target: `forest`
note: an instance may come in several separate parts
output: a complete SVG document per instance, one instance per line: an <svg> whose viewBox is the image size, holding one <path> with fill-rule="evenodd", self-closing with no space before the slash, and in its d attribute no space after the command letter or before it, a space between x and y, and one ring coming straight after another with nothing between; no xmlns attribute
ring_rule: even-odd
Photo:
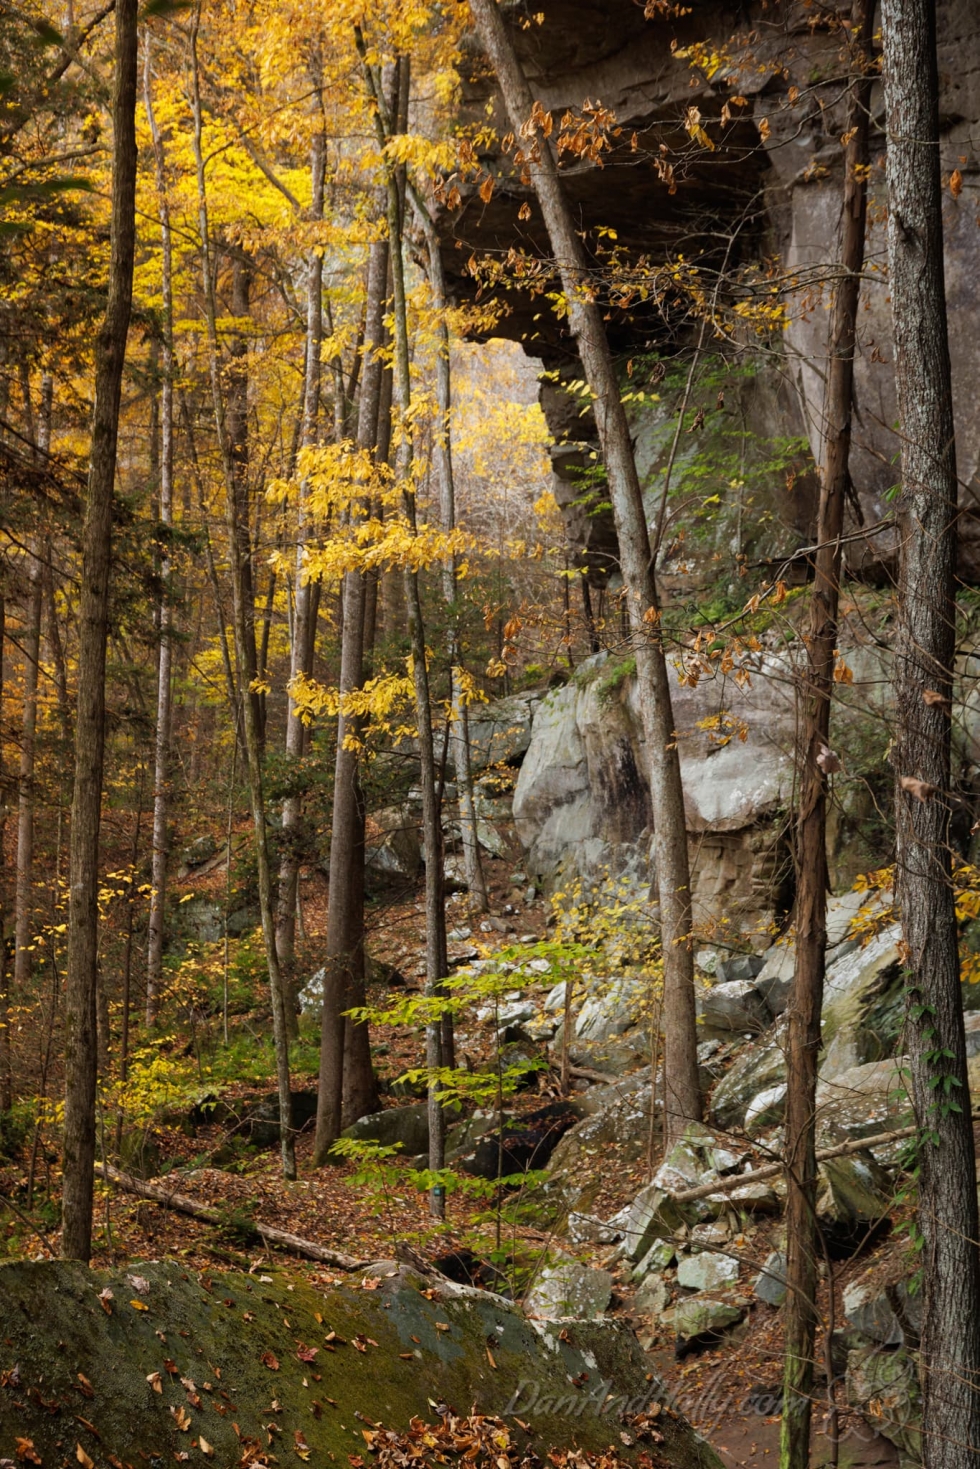
<svg viewBox="0 0 980 1469"><path fill-rule="evenodd" d="M0 1466L334 1463L524 1469L735 1469L759 1463L968 1469L980 1463L980 1229L975 1129L980 1116L980 429L976 420L980 28L970 0L287 0L0 0Z"/></svg>

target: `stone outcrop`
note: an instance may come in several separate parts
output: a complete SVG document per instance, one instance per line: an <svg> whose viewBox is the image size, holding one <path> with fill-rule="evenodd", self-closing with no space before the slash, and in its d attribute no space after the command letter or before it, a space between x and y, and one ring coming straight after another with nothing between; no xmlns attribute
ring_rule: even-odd
<svg viewBox="0 0 980 1469"><path fill-rule="evenodd" d="M557 118L598 98L620 125L597 167L578 157L566 171L566 190L586 231L615 230L617 248L654 269L681 256L710 270L775 257L796 286L782 345L754 353L750 333L734 349L726 402L713 416L722 432L749 429L777 460L799 438L820 461L829 266L835 259L842 182L844 110L839 37L798 0L747 0L735 8L718 0L651 17L629 0L542 0L539 24L519 23L512 32L534 95ZM980 354L975 332L980 253L972 203L976 165L972 140L980 114L980 37L971 5L959 0L937 4L942 168L963 175L963 192L944 194L946 273L960 474L967 485L977 485L980 429L972 404ZM855 383L856 409L851 471L860 512L849 524L848 563L861 574L878 575L894 561L895 540L886 523L898 447L884 224L884 128L880 84L873 94L871 194ZM512 336L559 374L541 396L557 444L558 496L597 583L614 567L615 537L608 516L584 515L572 467L591 464L595 428L563 385L580 376L562 321L541 307L542 297L500 286L493 292L502 312L494 334ZM446 271L458 294L471 298L477 287L467 263L486 254L503 261L511 250L548 257L548 243L532 192L507 158L490 144L480 159L496 183L489 202L478 195L479 178L461 182L462 207L441 217ZM778 557L808 541L814 506L812 476L796 476L787 495L783 473L753 487L750 473L713 482L729 555L734 531L741 551ZM606 320L613 346L625 356L673 346L685 333L683 302L670 294L656 304L610 302ZM680 391L666 383L660 401L633 412L640 471L652 496L663 470L662 420L674 412ZM508 134L509 126L478 45L469 37L462 119ZM980 566L980 519L970 494L961 513L961 570L972 576ZM690 107L696 107L713 147L693 147L684 125ZM681 573L692 545L672 554L668 536L663 562ZM690 488L680 462L673 480L678 495ZM588 247L601 254L602 240L589 234ZM531 216L518 222L518 208L527 204ZM719 242L735 236L724 259ZM674 171L665 176L663 147Z"/></svg>
<svg viewBox="0 0 980 1469"><path fill-rule="evenodd" d="M171 1260L103 1273L78 1264L54 1261L0 1265L0 1335L6 1343L0 1390L0 1454L27 1440L36 1458L18 1452L18 1460L55 1465L81 1445L90 1462L161 1463L184 1457L221 1466L284 1462L296 1452L316 1463L353 1458L364 1446L360 1424L370 1422L403 1432L415 1415L432 1421L434 1397L461 1413L520 1414L543 1445L603 1451L620 1436L617 1416L663 1401L663 1390L628 1329L611 1321L577 1322L573 1334L545 1321L529 1322L511 1301L437 1277L424 1278L388 1260L364 1272L371 1289L313 1286L296 1273L198 1275ZM659 1458L678 1469L719 1469L719 1460L679 1415L664 1415ZM588 1396L569 1384L580 1376L599 1392Z"/></svg>

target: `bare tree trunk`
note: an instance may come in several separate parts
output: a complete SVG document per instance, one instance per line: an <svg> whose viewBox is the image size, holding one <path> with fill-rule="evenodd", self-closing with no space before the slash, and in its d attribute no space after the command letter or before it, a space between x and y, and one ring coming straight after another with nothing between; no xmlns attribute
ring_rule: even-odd
<svg viewBox="0 0 980 1469"><path fill-rule="evenodd" d="M298 878L300 859L298 844L303 802L299 792L291 793L283 800L282 817L283 846L280 867L276 937L278 957L287 977L294 962ZM316 444L321 380L322 304L323 261L321 251L311 251L307 265L306 365L301 436L302 448L311 448ZM301 477L298 496L293 621L290 663L291 682L311 673L313 646L311 623L312 587L305 574L305 549L308 533L305 479ZM311 215L315 219L323 219L326 140L321 130L314 139L311 159L312 193ZM289 696L285 748L288 762L298 762L304 753L305 729L295 698ZM297 1034L294 988L287 980L287 1021L291 1035Z"/></svg>
<svg viewBox="0 0 980 1469"><path fill-rule="evenodd" d="M684 802L653 558L627 420L600 309L590 288L588 267L550 143L543 135L535 135L530 119L535 105L496 0L470 0L470 10L497 76L512 129L521 142L561 278L570 324L590 389L613 508L637 669L637 682L649 763L664 962L665 1100L665 1137L672 1138L703 1115L697 1065L690 877Z"/></svg>
<svg viewBox="0 0 980 1469"><path fill-rule="evenodd" d="M138 69L137 0L116 0L113 82L113 155L108 296L106 313L95 344L95 398L88 488L82 532L82 568L79 619L78 680L74 787L71 822L69 923L65 1021L65 1085L62 1256L87 1261L91 1253L96 1077L96 999L98 924L99 847L104 753L105 673L109 602L109 576L120 397L132 300L137 159L135 120Z"/></svg>
<svg viewBox="0 0 980 1469"><path fill-rule="evenodd" d="M163 141L153 110L149 39L147 38L144 74L144 102L153 142L161 239L163 325L160 444L159 520L163 530L160 564L159 643L154 761L151 878L151 889L147 939L146 1022L151 1026L156 1018L162 967L166 902L172 667L172 616L170 580L172 571L169 536L173 520L173 439L174 417L173 382L174 373L172 243Z"/></svg>
<svg viewBox="0 0 980 1469"><path fill-rule="evenodd" d="M279 1110L281 1154L284 1177L296 1177L295 1154L285 1005L275 939L275 916L263 785L261 711L258 701L251 697L249 670L255 668L254 603L250 573L251 544L239 462L235 458L235 442L229 433L221 380L216 302L203 152L203 113L199 86L198 47L200 8L193 19L190 44L194 151L196 168L201 244L204 304L209 348L212 404L224 479L227 533L233 605L236 687L240 711L258 876L259 904L270 990ZM248 409L239 402L236 412L242 417Z"/></svg>
<svg viewBox="0 0 980 1469"><path fill-rule="evenodd" d="M933 0L882 0L884 94L888 143L889 253L902 475L900 504L900 609L896 658L898 725L894 763L896 772L897 892L903 924L908 994L907 1032L915 1116L919 1127L919 1222L924 1244L925 1308L921 1343L924 1455L926 1469L963 1469L973 1464L980 1439L980 1265L974 1141L970 1114L950 841L951 705L955 641L956 466L944 276L935 11Z"/></svg>
<svg viewBox="0 0 980 1469"><path fill-rule="evenodd" d="M425 865L426 995L433 999L440 994L447 972L442 833L440 805L437 786L424 624L418 574L408 567L403 574L412 656L421 788L423 851ZM402 249L404 202L395 168L386 167L387 210L393 302L394 341L393 366L393 405L400 419L401 434L397 456L396 477L404 487L404 512L413 532L416 526L415 496L410 487L413 451L410 416L411 389L407 307ZM426 1024L426 1061L428 1072L429 1169L442 1170L445 1160L445 1115L440 1097L441 1086L436 1074L444 1061L441 1017L435 1013ZM368 83L378 105L376 124L382 146L391 134L391 125L378 82L367 62L362 38L358 29L358 44ZM445 1217L445 1190L439 1183L430 1190L430 1212L435 1219ZM407 106L408 57L401 57L399 63L405 82L405 110Z"/></svg>
<svg viewBox="0 0 980 1469"><path fill-rule="evenodd" d="M841 546L850 449L856 321L864 248L874 0L853 0L850 34L856 43L845 155L840 274L834 297L824 414L825 432L804 693L805 722L800 741L801 791L797 841L796 969L788 1009L789 1026L785 1157L787 1165L787 1284L783 1411L781 1421L781 1469L805 1469L810 1461L810 1434L817 1310L818 1226L816 1216L816 1092L825 966L827 889L826 810L834 665L837 646Z"/></svg>
<svg viewBox="0 0 980 1469"><path fill-rule="evenodd" d="M341 707L338 722L329 876L326 981L324 985L315 1159L319 1167L328 1161L329 1150L340 1133L345 1116L362 1104L354 1094L362 1091L360 1079L352 1092L350 1068L361 1074L367 1038L364 1026L358 1043L346 1034L354 1028L342 1017L360 980L363 985L364 943L363 905L364 811L357 750L345 742L357 729L350 715ZM357 442L360 449L376 451L384 369L377 354L384 341L384 305L386 300L389 249L387 240L371 245L368 262L362 379L358 409ZM366 577L354 571L344 576L340 688L341 701L364 684ZM354 1059L353 1046L359 1046L360 1064ZM368 1048L366 1069L373 1078Z"/></svg>
<svg viewBox="0 0 980 1469"><path fill-rule="evenodd" d="M461 652L456 604L458 587L456 561L452 557L444 566L443 591L450 621L449 644L452 714L450 741L456 781L465 878L472 910L486 913L489 904L479 847L472 774L467 709L461 685ZM428 275L437 314L436 393L438 419L433 432L433 457L439 485L442 527L447 533L455 529L456 519L451 433L452 386L449 331L446 319L447 301L439 238L425 202L410 183L409 190L414 208L426 241Z"/></svg>
<svg viewBox="0 0 980 1469"><path fill-rule="evenodd" d="M15 891L14 978L15 993L22 993L32 971L34 917L33 908L34 790L35 745L37 721L41 623L43 590L40 561L36 555L31 554L26 601L26 619L23 640L24 664L24 693L20 745Z"/></svg>
<svg viewBox="0 0 980 1469"><path fill-rule="evenodd" d="M7 933L8 904L6 850L5 841L9 797L3 749L4 681L5 670L4 661L6 638L6 595L4 586L0 586L0 1112L8 1112L12 1106L13 1096L11 1043L9 1009L9 977Z"/></svg>

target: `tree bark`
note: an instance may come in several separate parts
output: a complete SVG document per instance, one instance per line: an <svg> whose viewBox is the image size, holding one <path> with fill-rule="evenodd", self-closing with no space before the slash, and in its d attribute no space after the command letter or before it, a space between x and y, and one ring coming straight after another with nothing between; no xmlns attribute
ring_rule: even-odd
<svg viewBox="0 0 980 1469"><path fill-rule="evenodd" d="M588 267L551 146L530 124L534 102L496 0L470 0L471 13L496 74L514 136L522 139L530 173L561 278L571 328L591 392L619 544L620 564L626 589L641 712L649 764L664 965L665 1136L673 1138L703 1115L697 1065L690 876L683 792L661 628L659 598L649 536L627 420L600 309L590 285Z"/></svg>
<svg viewBox="0 0 980 1469"><path fill-rule="evenodd" d="M144 102L153 143L159 220L161 229L162 321L162 377L161 388L159 518L163 531L160 562L159 641L154 761L151 876L151 889L147 939L146 1022L151 1026L156 1018L161 977L165 918L168 848L168 825L172 666L172 616L170 579L172 572L169 537L173 521L174 340L172 242L163 140L153 111L149 40L147 40L144 75Z"/></svg>
<svg viewBox="0 0 980 1469"><path fill-rule="evenodd" d="M24 690L20 745L15 883L14 982L15 993L23 993L33 968L34 892L33 876L34 854L34 775L37 720L43 584L40 562L36 554L31 554L26 595L26 615L23 639L24 667Z"/></svg>
<svg viewBox="0 0 980 1469"><path fill-rule="evenodd" d="M472 910L485 913L489 905L479 846L471 764L467 706L462 693L459 624L456 606L458 583L455 557L444 563L443 593L448 613L452 719L449 736L456 781L465 878ZM433 458L439 486L441 521L445 532L455 529L456 520L451 431L452 388L449 328L446 321L447 297L438 235L426 204L410 182L409 193L426 242L427 258L426 268L438 319L436 329L437 343L435 369L437 419L433 433Z"/></svg>
<svg viewBox="0 0 980 1469"><path fill-rule="evenodd" d="M980 1443L980 1265L974 1140L970 1117L950 839L951 703L955 645L956 466L944 275L935 12L933 0L882 0L884 94L888 142L889 256L901 457L899 622L896 655L897 713L896 770L897 893L902 917L909 1002L907 1028L914 1109L919 1126L919 1223L923 1239L925 1294L922 1340L924 1461L928 1469L967 1469ZM926 783L921 800L901 783L909 779Z"/></svg>
<svg viewBox="0 0 980 1469"><path fill-rule="evenodd" d="M104 753L105 677L114 486L121 388L132 303L137 157L135 118L138 67L137 0L116 0L113 84L113 153L108 306L95 345L95 397L88 487L82 531L82 570L79 615L77 706L74 785L71 820L69 922L65 1017L65 1085L62 1256L87 1261L91 1253L96 1076L96 995L98 924L99 847Z"/></svg>
<svg viewBox="0 0 980 1469"><path fill-rule="evenodd" d="M785 1152L787 1175L787 1294L781 1451L781 1469L806 1469L810 1459L811 1402L817 1321L816 1294L819 1250L816 1211L816 1093L825 966L828 871L826 847L827 771L834 669L837 644L842 531L848 480L857 309L864 258L873 4L853 0L850 35L855 41L845 157L839 278L832 305L829 360L824 410L824 445L803 701L805 718L800 740L800 807L797 826L796 962L789 1007Z"/></svg>
<svg viewBox="0 0 980 1469"><path fill-rule="evenodd" d="M283 845L280 866L276 935L277 951L288 995L287 1020L291 1037L297 1033L295 996L289 979L294 961L298 877L300 861L299 843L303 800L299 792L290 792L283 801L282 816ZM321 377L323 251L314 249L308 258L306 352L301 438L301 448L313 448L317 439ZM294 609L290 659L290 682L310 674L314 647L311 632L312 587L305 574L305 550L309 529L306 508L307 485L301 475L298 494L294 590ZM323 218L326 142L322 129L314 138L311 152L312 218L318 220ZM305 729L295 698L289 696L285 745L287 763L299 763L305 748Z"/></svg>
<svg viewBox="0 0 980 1469"><path fill-rule="evenodd" d="M209 350L212 406L224 481L235 656L234 690L239 705L257 865L259 907L270 990L280 1123L280 1140L283 1174L288 1180L296 1177L296 1169L285 1005L275 939L275 917L264 793L261 707L252 694L249 669L255 669L254 602L250 573L251 544L236 442L229 431L221 379L216 299L208 211L203 144L203 113L199 82L198 49L200 7L192 25L190 41L194 154L196 167L201 246L204 306ZM240 417L247 415L247 403L236 408Z"/></svg>
<svg viewBox="0 0 980 1469"><path fill-rule="evenodd" d="M359 1073L363 1070L352 1055L353 1044L364 1045L347 1039L348 1024L343 1015L363 973L363 915L364 805L357 750L346 746L347 737L356 733L356 726L343 707L344 698L364 684L366 577L353 571L344 577L340 688L329 872L327 956L323 1003L318 1100L314 1160L318 1167L329 1161L329 1152L340 1133L345 1113L359 1105L352 1094L348 1077L347 1108L344 1104L346 1058ZM387 288L389 246L385 239L369 247L362 377L358 409L357 444L360 449L376 452L384 368L377 354L384 341L384 311Z"/></svg>
<svg viewBox="0 0 980 1469"><path fill-rule="evenodd" d="M5 668L4 662L6 639L6 594L4 585L0 585L0 1112L8 1112L12 1105L13 1097L9 999L9 960L7 938L8 901L6 851L5 839L9 797L3 747L3 731Z"/></svg>

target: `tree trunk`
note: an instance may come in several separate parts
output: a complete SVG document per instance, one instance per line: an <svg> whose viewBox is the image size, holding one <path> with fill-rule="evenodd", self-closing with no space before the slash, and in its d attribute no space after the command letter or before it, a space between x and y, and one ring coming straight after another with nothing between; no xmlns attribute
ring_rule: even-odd
<svg viewBox="0 0 980 1469"><path fill-rule="evenodd" d="M805 721L800 740L800 806L797 839L796 969L788 1009L789 1032L785 1155L787 1170L787 1285L783 1412L781 1422L781 1469L806 1469L810 1459L811 1397L814 1373L818 1239L816 1212L816 1091L824 979L828 874L826 847L826 807L831 704L837 642L841 547L850 448L856 319L864 255L873 3L853 0L850 34L856 42L845 154L840 274L833 301L825 408L824 445L804 694Z"/></svg>
<svg viewBox="0 0 980 1469"><path fill-rule="evenodd" d="M4 683L4 661L6 638L6 595L4 586L0 586L0 1112L9 1112L13 1099L9 1005L9 984L7 932L8 904L6 851L5 842L8 805L8 790L3 748Z"/></svg>
<svg viewBox="0 0 980 1469"><path fill-rule="evenodd" d="M452 716L450 739L457 789L464 871L472 910L486 913L489 903L479 848L471 764L467 708L462 694L460 642L457 609L457 566L453 557L444 565L443 592L448 611ZM452 456L451 429L452 386L449 331L446 319L447 301L439 238L427 206L414 187L409 185L413 206L426 241L428 274L434 309L438 315L436 363L435 367L437 419L433 435L433 457L439 488L442 528L448 533L456 527L455 490Z"/></svg>
<svg viewBox="0 0 980 1469"><path fill-rule="evenodd" d="M600 309L590 292L588 267L549 141L533 135L523 143L532 179L561 278L570 323L591 392L619 543L620 563L627 594L641 713L649 763L664 964L665 1100L665 1135L672 1138L702 1115L696 1052L697 1038L693 975L692 915L685 811L666 660L661 636L659 600L648 531L627 420ZM519 139L525 134L535 104L495 0L470 0L470 9L497 76L512 129Z"/></svg>
<svg viewBox="0 0 980 1469"><path fill-rule="evenodd" d="M357 1105L347 1076L347 1108L344 1104L346 1058L361 1075L366 1037L358 1043L361 1065L355 1061L343 1012L352 1002L349 998L363 974L363 907L364 807L357 750L346 747L347 736L356 732L352 717L341 707L338 720L329 874L327 956L323 1001L318 1101L314 1160L318 1167L329 1161L329 1150L340 1134L345 1112ZM377 353L384 340L384 314L388 269L388 241L377 241L369 248L363 370L358 411L357 443L359 448L375 451L378 437L383 371ZM340 701L363 685L366 577L354 571L344 576L340 684Z"/></svg>
<svg viewBox="0 0 980 1469"><path fill-rule="evenodd" d="M111 542L120 396L131 307L135 236L137 45L137 0L116 0L113 82L113 152L109 279L106 313L95 343L95 395L88 489L82 532L82 562L78 646L78 680L74 785L71 822L69 922L65 1022L65 1085L62 1256L87 1261L91 1253L96 1076L96 988L98 929L99 844L104 752L105 678Z"/></svg>
<svg viewBox="0 0 980 1469"><path fill-rule="evenodd" d="M34 777L43 585L40 560L32 552L27 586L25 627L23 637L24 669L24 691L21 729L18 792L18 810L15 881L14 992L22 994L33 969L34 905L33 863L34 841Z"/></svg>
<svg viewBox="0 0 980 1469"><path fill-rule="evenodd" d="M291 1036L297 1034L295 997L289 979L294 961L298 877L300 861L299 840L303 801L298 791L290 793L283 801L282 818L283 847L280 865L276 939L279 962L283 966L288 997L287 1020ZM320 250L313 250L308 258L306 352L301 444L304 449L314 447L317 437L321 373L323 259ZM305 479L300 478L298 501L294 588L294 611L290 659L290 682L309 675L312 665L313 643L310 615L312 588L305 575L305 547L308 534ZM311 216L315 220L323 218L326 149L323 131L314 138L311 160L312 193ZM297 763L304 753L305 729L296 701L289 696L285 745L287 762Z"/></svg>
<svg viewBox="0 0 980 1469"><path fill-rule="evenodd" d="M418 574L408 566L402 573L411 647L419 756L423 846L425 869L426 995L432 1000L440 994L447 973L442 834L440 804L437 786L425 633ZM401 433L397 454L396 478L403 487L404 512L413 533L416 527L415 497L411 487L413 444L411 434L411 386L407 307L402 246L403 236L404 196L395 167L386 166L387 211L393 302L393 406L399 417ZM429 1169L442 1170L445 1160L445 1118L437 1073L444 1062L441 1016L434 1014L426 1024L426 1062L428 1073ZM379 143L383 146L390 135L390 117L366 59L359 31L358 41L368 83L379 105L376 120ZM405 92L400 89L396 128L404 127L408 94L408 57L400 57L399 67ZM439 1183L430 1190L430 1213L438 1220L445 1215L445 1190Z"/></svg>
<svg viewBox="0 0 980 1469"><path fill-rule="evenodd" d="M275 939L275 916L265 808L262 757L261 705L252 695L249 670L255 668L254 609L250 571L251 545L240 463L240 426L238 448L229 430L222 387L216 301L203 152L203 113L199 84L198 41L200 10L196 11L190 41L194 149L200 226L204 305L209 349L212 405L224 480L235 655L235 691L240 712L257 866L259 904L270 991L279 1110L282 1168L286 1179L296 1178L296 1170L285 1005ZM247 403L238 402L236 412L242 420L247 414ZM235 308L244 306L239 293Z"/></svg>
<svg viewBox="0 0 980 1469"><path fill-rule="evenodd" d="M161 247L163 321L160 447L159 521L163 529L160 560L159 645L154 760L151 876L151 889L147 939L146 1022L151 1026L156 1018L161 977L165 919L168 846L168 812L171 715L172 657L171 561L169 535L173 520L173 438L174 416L173 385L174 370L172 260L172 236L167 195L163 140L153 111L149 40L147 40L144 75L144 102L153 142Z"/></svg>
<svg viewBox="0 0 980 1469"><path fill-rule="evenodd" d="M944 277L935 10L932 0L883 0L884 95L888 141L889 255L902 473L900 503L900 606L896 660L898 726L894 762L896 773L897 891L903 926L909 1001L907 1028L914 1110L919 1127L919 1210L925 1290L922 1339L924 1458L927 1469L967 1469L980 1443L980 1265L974 1143L970 1117L950 841L951 705L955 642L956 467ZM909 791L904 780L927 783Z"/></svg>

